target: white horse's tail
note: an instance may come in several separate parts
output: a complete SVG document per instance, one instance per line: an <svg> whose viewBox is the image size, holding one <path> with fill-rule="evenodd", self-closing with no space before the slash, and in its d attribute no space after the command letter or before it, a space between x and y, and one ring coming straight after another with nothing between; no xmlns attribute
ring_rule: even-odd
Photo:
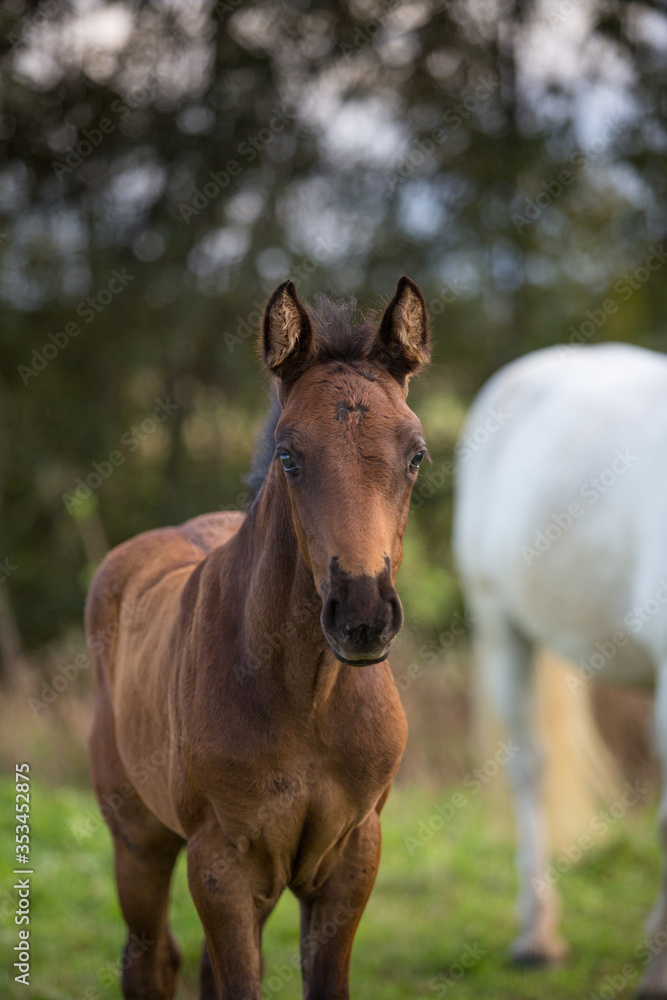
<svg viewBox="0 0 667 1000"><path fill-rule="evenodd" d="M590 704L590 685L580 680L570 662L546 650L539 650L535 666L535 726L544 751L544 800L550 849L553 855L575 843L583 833L596 840L596 825L592 823L594 816L618 797L622 783L618 767L597 729ZM474 685L474 711L483 759L491 758L503 734L480 683ZM506 799L504 810L509 816L509 802L506 783L493 782L488 785L495 797Z"/></svg>

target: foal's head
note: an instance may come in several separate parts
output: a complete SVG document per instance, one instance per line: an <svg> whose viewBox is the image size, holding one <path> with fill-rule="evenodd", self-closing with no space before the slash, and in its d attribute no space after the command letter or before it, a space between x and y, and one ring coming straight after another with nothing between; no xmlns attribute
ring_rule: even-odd
<svg viewBox="0 0 667 1000"><path fill-rule="evenodd" d="M299 300L291 280L281 285L270 299L264 316L261 347L265 366L276 378L282 412L275 433L275 460L288 488L294 526L301 554L311 571L323 601L321 623L324 635L338 660L360 666L383 661L404 617L393 582L402 559L402 538L407 520L410 496L420 464L427 454L421 423L406 403L408 379L429 360L428 320L423 296L415 284L404 276L379 325L367 323L352 328L348 309L325 300L309 312Z"/></svg>

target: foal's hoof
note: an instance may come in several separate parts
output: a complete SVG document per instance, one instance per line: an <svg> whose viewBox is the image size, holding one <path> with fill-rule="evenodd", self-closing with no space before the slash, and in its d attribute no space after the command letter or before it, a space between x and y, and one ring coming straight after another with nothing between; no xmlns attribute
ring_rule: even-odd
<svg viewBox="0 0 667 1000"><path fill-rule="evenodd" d="M566 957L569 949L565 942L558 938L551 938L547 939L521 936L511 946L509 952L510 961L516 966L523 968L534 968L554 966L560 965Z"/></svg>

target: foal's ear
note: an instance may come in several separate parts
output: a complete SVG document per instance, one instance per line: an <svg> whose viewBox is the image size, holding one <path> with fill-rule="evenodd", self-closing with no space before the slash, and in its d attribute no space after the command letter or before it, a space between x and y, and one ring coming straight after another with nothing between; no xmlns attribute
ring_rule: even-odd
<svg viewBox="0 0 667 1000"><path fill-rule="evenodd" d="M264 313L261 336L261 349L264 365L287 387L299 376L306 364L310 354L313 338L311 325L308 313L298 297L293 281L289 278L275 290L268 302Z"/></svg>
<svg viewBox="0 0 667 1000"><path fill-rule="evenodd" d="M400 383L406 383L410 376L420 370L430 359L430 340L429 323L425 300L418 286L404 274L398 281L396 292L384 314L374 343L370 352L370 357L382 364Z"/></svg>

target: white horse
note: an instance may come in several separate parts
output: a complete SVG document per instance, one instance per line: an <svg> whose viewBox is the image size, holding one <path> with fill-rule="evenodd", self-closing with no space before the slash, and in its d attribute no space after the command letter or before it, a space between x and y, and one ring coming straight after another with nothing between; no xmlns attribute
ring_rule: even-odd
<svg viewBox="0 0 667 1000"><path fill-rule="evenodd" d="M511 950L517 962L536 963L560 960L565 950L557 932L558 898L549 878L542 786L542 745L535 721L532 681L535 648L544 646L577 664L569 683L584 688L590 678L655 687L657 743L664 777L667 773L667 356L628 345L606 345L545 348L508 365L493 376L474 400L458 447L454 545L466 600L475 620L474 651L482 687L501 721L521 750L508 762L518 830L519 909L520 933ZM664 876L648 932L659 942L639 988L641 997L667 997L667 880ZM659 831L662 848L667 850L667 786L664 779ZM572 856L587 848L583 841L573 845ZM562 718L562 735L567 736L568 718Z"/></svg>

